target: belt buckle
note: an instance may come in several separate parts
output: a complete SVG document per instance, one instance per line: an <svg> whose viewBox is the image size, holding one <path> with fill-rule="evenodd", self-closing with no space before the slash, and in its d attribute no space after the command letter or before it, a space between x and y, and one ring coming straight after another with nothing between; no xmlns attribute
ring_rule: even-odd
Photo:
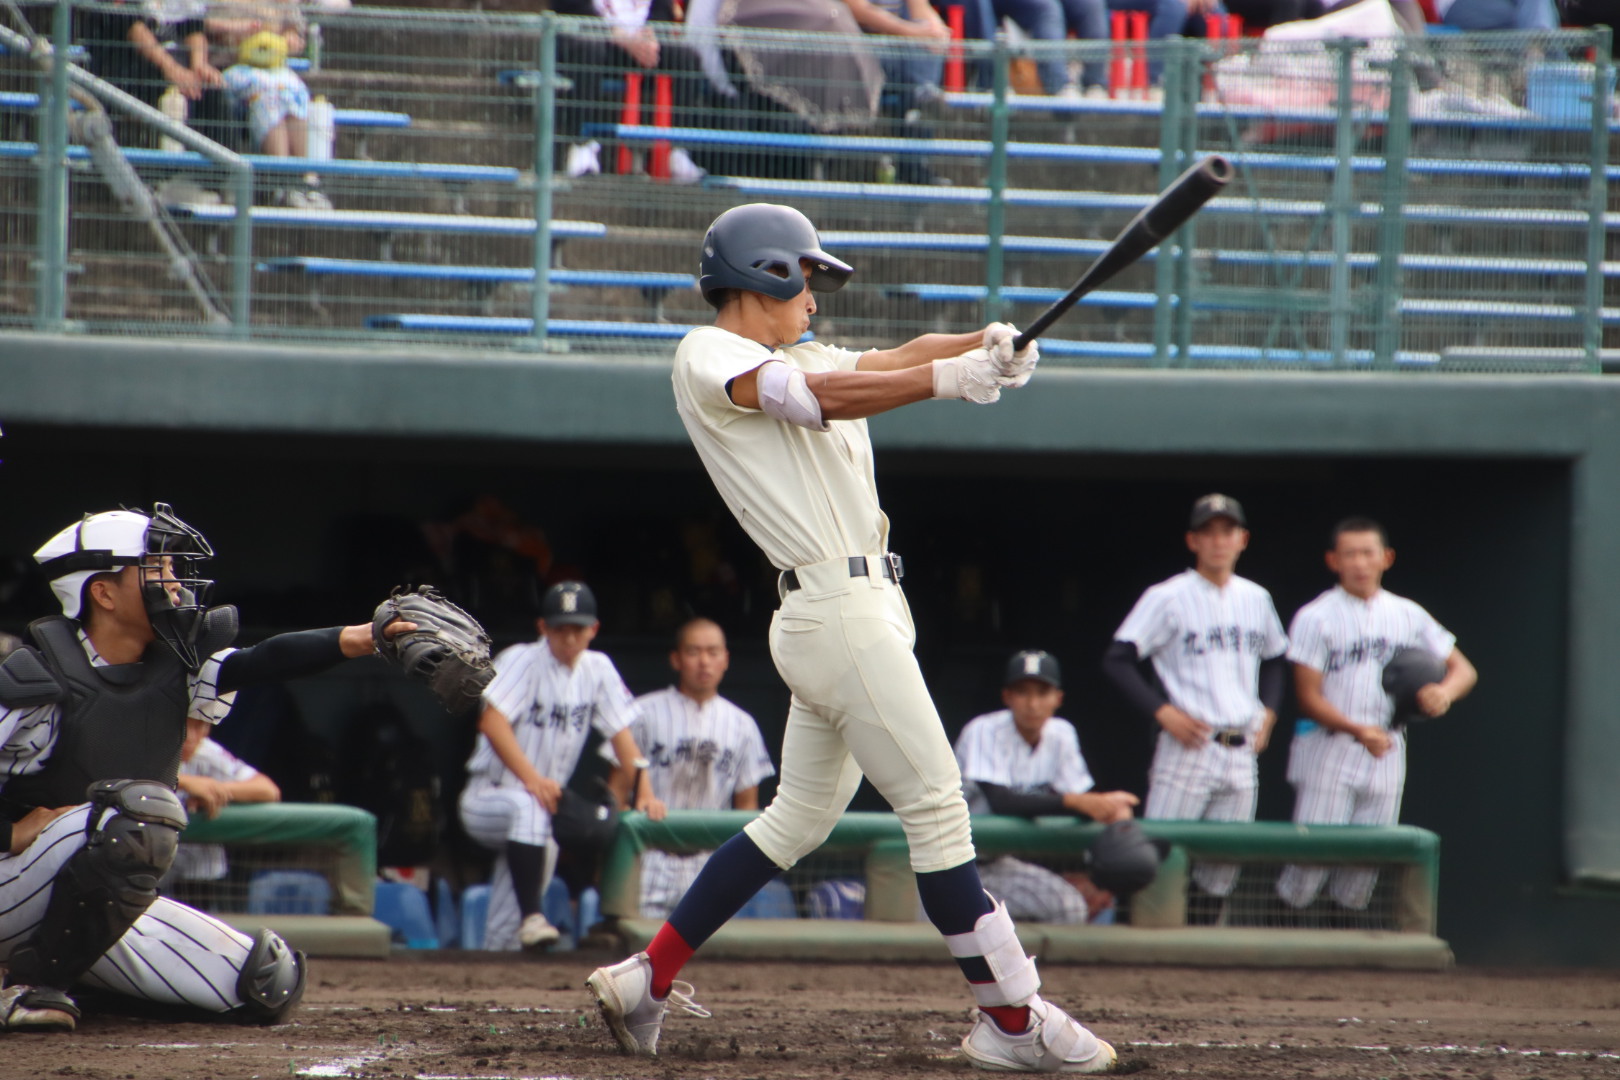
<svg viewBox="0 0 1620 1080"><path fill-rule="evenodd" d="M904 575L903 560L901 556L893 552L886 552L881 557L888 570L891 580L898 586Z"/></svg>

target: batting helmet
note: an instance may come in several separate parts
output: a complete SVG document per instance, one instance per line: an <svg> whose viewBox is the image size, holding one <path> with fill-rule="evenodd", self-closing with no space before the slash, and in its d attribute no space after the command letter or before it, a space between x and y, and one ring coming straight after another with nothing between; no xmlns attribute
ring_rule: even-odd
<svg viewBox="0 0 1620 1080"><path fill-rule="evenodd" d="M1383 690L1391 697L1394 707L1392 726L1402 727L1411 722L1427 719L1427 715L1417 704L1417 692L1424 686L1439 682L1446 674L1446 665L1444 659L1426 650L1415 647L1404 647L1395 651L1385 663L1381 678Z"/></svg>
<svg viewBox="0 0 1620 1080"><path fill-rule="evenodd" d="M699 287L706 301L718 308L718 293L731 288L755 292L783 301L795 298L804 288L799 262L805 258L812 262L808 286L818 292L832 292L842 287L854 272L852 267L822 250L817 230L804 214L788 206L754 202L729 209L714 220L704 238L700 269Z"/></svg>
<svg viewBox="0 0 1620 1080"><path fill-rule="evenodd" d="M1086 851L1084 856L1086 867L1094 884L1120 898L1128 897L1151 883L1156 877L1162 856L1158 843L1148 837L1134 819L1109 824Z"/></svg>

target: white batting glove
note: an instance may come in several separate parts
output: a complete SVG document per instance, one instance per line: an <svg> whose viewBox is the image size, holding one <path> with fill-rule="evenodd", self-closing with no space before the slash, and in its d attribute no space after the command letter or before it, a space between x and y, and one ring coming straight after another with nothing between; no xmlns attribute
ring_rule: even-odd
<svg viewBox="0 0 1620 1080"><path fill-rule="evenodd" d="M984 330L984 346L996 371L998 385L1007 388L1019 388L1027 384L1039 360L1038 343L1033 340L1015 353L1013 347L1018 330L1009 323L991 323Z"/></svg>
<svg viewBox="0 0 1620 1080"><path fill-rule="evenodd" d="M980 404L990 404L999 400L1001 390L994 367L986 350L976 349L957 357L932 361L934 397L942 399L958 399Z"/></svg>

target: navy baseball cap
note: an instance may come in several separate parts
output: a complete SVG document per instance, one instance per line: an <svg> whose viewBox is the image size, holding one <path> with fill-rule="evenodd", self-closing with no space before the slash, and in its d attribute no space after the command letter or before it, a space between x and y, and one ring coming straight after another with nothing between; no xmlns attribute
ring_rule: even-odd
<svg viewBox="0 0 1620 1080"><path fill-rule="evenodd" d="M1008 662L1003 685L1010 686L1018 682L1029 679L1045 683L1055 688L1061 689L1061 674L1058 662L1052 655L1042 650L1024 650L1014 655Z"/></svg>
<svg viewBox="0 0 1620 1080"><path fill-rule="evenodd" d="M589 626L598 623L598 612L596 600L591 589L583 583L575 581L565 581L552 586L542 597L540 617L550 626L574 625Z"/></svg>
<svg viewBox="0 0 1620 1080"><path fill-rule="evenodd" d="M1196 531L1212 520L1221 517L1227 518L1240 527L1246 528L1246 520L1242 506L1238 501L1224 494L1212 493L1195 500L1189 520L1189 531Z"/></svg>

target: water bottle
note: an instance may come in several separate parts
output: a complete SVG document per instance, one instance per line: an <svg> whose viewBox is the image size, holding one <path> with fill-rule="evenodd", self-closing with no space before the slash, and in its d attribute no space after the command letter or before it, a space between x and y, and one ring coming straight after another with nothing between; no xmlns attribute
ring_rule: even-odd
<svg viewBox="0 0 1620 1080"><path fill-rule="evenodd" d="M308 145L307 157L317 160L330 160L333 155L335 133L334 110L324 95L316 95L310 104L307 116Z"/></svg>
<svg viewBox="0 0 1620 1080"><path fill-rule="evenodd" d="M188 104L184 95L176 86L170 85L161 96L158 103L159 109L165 117L178 124L184 125L188 115ZM167 134L160 135L159 148L163 153L180 153L184 148L182 142Z"/></svg>
<svg viewBox="0 0 1620 1080"><path fill-rule="evenodd" d="M891 184L895 182L897 177L897 167L893 157L886 154L880 156L876 168L876 182L883 184Z"/></svg>

